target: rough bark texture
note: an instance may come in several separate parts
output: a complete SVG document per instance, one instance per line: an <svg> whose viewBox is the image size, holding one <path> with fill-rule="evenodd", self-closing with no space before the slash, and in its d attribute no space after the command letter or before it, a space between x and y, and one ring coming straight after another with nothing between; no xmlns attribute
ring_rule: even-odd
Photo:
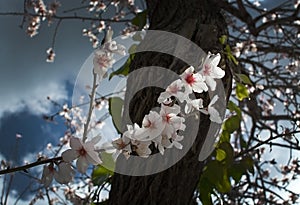
<svg viewBox="0 0 300 205"><path fill-rule="evenodd" d="M207 116L201 116L199 132L195 141L192 147L188 152L178 163L166 170L157 174L142 177L121 175L116 173L113 177L109 200L109 205L128 204L176 204L181 205L196 204L194 197L194 192L197 186L205 162L198 161L198 157L203 143L207 134L210 121ZM227 34L226 24L220 12L220 9L215 7L213 1L209 0L149 0L147 3L151 30L162 30L175 33L185 37L191 40L201 47L204 51L221 52L223 48L218 39L222 35ZM170 56L152 52L143 53L137 54L131 66L131 71L146 66L155 65L171 69L177 73L181 73L186 65L181 61ZM130 103L130 115L133 122L141 123L144 115L156 104L156 100L161 90L148 88L138 93ZM231 81L231 77L228 73L228 67L224 61L222 66L227 72L224 83L228 93L230 91ZM207 103L208 99L208 95L202 95Z"/></svg>

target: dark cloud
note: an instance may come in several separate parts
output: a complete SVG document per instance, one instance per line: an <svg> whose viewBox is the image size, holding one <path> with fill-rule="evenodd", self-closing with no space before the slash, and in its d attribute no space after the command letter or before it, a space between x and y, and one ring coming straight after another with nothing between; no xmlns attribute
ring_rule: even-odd
<svg viewBox="0 0 300 205"><path fill-rule="evenodd" d="M23 164L24 157L32 156L32 160L36 160L34 154L43 150L47 143L51 142L56 144L65 131L63 124L46 124L41 117L42 113L49 113L53 108L46 98L48 96L60 102L70 102L73 86L78 72L81 66L93 50L87 38L82 36L82 29L86 26L81 22L67 21L69 22L62 22L57 34L55 46L56 58L54 63L46 63L46 50L51 46L55 25L49 27L44 22L37 36L30 38L19 26L22 20L22 17L10 16L0 16L0 24L1 28L0 37L0 141L0 155L6 159L11 160L20 165ZM22 174L16 174L14 177L13 187L16 191L16 197L33 181ZM0 1L0 11L22 11L23 2L18 0L8 0L4 1ZM22 198L27 199L32 194L29 189ZM74 4L78 4L78 1L62 1L62 3ZM20 133L23 137L16 142L16 133Z"/></svg>

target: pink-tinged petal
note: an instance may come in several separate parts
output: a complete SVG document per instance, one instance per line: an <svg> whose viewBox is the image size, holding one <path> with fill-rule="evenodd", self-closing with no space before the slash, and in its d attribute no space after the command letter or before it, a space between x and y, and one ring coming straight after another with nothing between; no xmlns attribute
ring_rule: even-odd
<svg viewBox="0 0 300 205"><path fill-rule="evenodd" d="M88 142L90 142L94 145L98 143L99 141L100 143L101 137L102 136L98 135L94 137Z"/></svg>
<svg viewBox="0 0 300 205"><path fill-rule="evenodd" d="M162 103L166 102L168 99L169 97L170 99L171 95L169 92L164 92L160 93L160 97L159 95L157 102L161 104Z"/></svg>
<svg viewBox="0 0 300 205"><path fill-rule="evenodd" d="M123 138L119 138L113 141L112 142L112 146L118 150L120 150L124 148L126 146L122 139Z"/></svg>
<svg viewBox="0 0 300 205"><path fill-rule="evenodd" d="M194 72L194 68L195 67L191 66L189 67L185 70L183 74L180 75L180 76L184 82L185 80L185 78Z"/></svg>
<svg viewBox="0 0 300 205"><path fill-rule="evenodd" d="M41 183L44 184L45 187L49 187L49 186L51 183L52 182L55 169L54 169L53 165L44 165L43 173L42 174Z"/></svg>
<svg viewBox="0 0 300 205"><path fill-rule="evenodd" d="M166 92L167 92L173 95L174 93L175 95L180 91L182 91L182 89L184 85L184 84L181 79L177 79L177 80L173 82L167 87Z"/></svg>
<svg viewBox="0 0 300 205"><path fill-rule="evenodd" d="M176 130L175 129L172 125L168 124L166 124L165 128L162 133L162 135L166 136L170 138Z"/></svg>
<svg viewBox="0 0 300 205"><path fill-rule="evenodd" d="M98 153L94 151L90 151L90 153L89 151L86 157L89 163L93 164L94 165L98 165L102 163L101 159L100 158Z"/></svg>
<svg viewBox="0 0 300 205"><path fill-rule="evenodd" d="M151 142L142 142L138 144L137 145L136 153L140 156L145 158L149 157L149 156L151 153L152 152L150 148L149 147L149 146Z"/></svg>
<svg viewBox="0 0 300 205"><path fill-rule="evenodd" d="M84 157L79 157L76 163L76 166L79 172L83 174L85 173L87 169L89 164L88 163L87 159Z"/></svg>
<svg viewBox="0 0 300 205"><path fill-rule="evenodd" d="M219 79L223 78L225 75L225 71L219 67L218 68L217 66L213 68L213 76L212 77Z"/></svg>
<svg viewBox="0 0 300 205"><path fill-rule="evenodd" d="M207 87L206 83L202 82L198 82L194 83L194 85L192 86L192 90L197 93L202 93L204 90L205 92L208 91L208 87Z"/></svg>
<svg viewBox="0 0 300 205"><path fill-rule="evenodd" d="M176 130L182 129L183 128L183 124L185 121L185 119L183 117L175 116L171 118L170 123L174 128ZM185 129L185 126L184 127Z"/></svg>
<svg viewBox="0 0 300 205"><path fill-rule="evenodd" d="M214 122L221 124L222 122L222 120L219 113L215 108L211 107L208 108L208 112L210 115L210 119L213 123Z"/></svg>
<svg viewBox="0 0 300 205"><path fill-rule="evenodd" d="M162 132L164 128L164 124L162 122L162 117L157 112L151 111L150 112L150 113L144 117L143 122L143 127L141 130L140 135L136 135L136 139L143 141L148 140L146 141L151 140L159 136Z"/></svg>
<svg viewBox="0 0 300 205"><path fill-rule="evenodd" d="M83 146L83 148L86 152L93 151L94 151L94 144L90 141L86 142Z"/></svg>
<svg viewBox="0 0 300 205"><path fill-rule="evenodd" d="M69 149L67 150L62 153L62 157L65 162L71 162L77 158L78 158L78 154L75 150L71 149Z"/></svg>
<svg viewBox="0 0 300 205"><path fill-rule="evenodd" d="M208 76L206 76L205 81L208 86L208 88L209 86L211 90L214 91L215 91L216 87L216 82L212 77Z"/></svg>
<svg viewBox="0 0 300 205"><path fill-rule="evenodd" d="M193 92L193 90L191 86L187 85L185 85L185 89L184 94L187 96Z"/></svg>
<svg viewBox="0 0 300 205"><path fill-rule="evenodd" d="M80 150L81 149L83 145L82 146L82 142L79 138L73 137L71 137L70 140L70 145L72 149L76 150Z"/></svg>
<svg viewBox="0 0 300 205"><path fill-rule="evenodd" d="M70 164L68 163L61 162L58 166L58 172L55 172L54 177L56 181L62 184L67 184L72 180L73 176L75 173Z"/></svg>
<svg viewBox="0 0 300 205"><path fill-rule="evenodd" d="M211 61L211 63L214 67L218 66L219 63L221 59L221 57L219 53L215 54L216 55L212 54L209 56L209 57Z"/></svg>

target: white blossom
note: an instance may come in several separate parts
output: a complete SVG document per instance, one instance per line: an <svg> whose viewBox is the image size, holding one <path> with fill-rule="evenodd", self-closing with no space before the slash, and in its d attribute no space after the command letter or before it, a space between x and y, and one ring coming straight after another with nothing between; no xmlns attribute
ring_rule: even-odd
<svg viewBox="0 0 300 205"><path fill-rule="evenodd" d="M71 149L69 149L62 153L62 157L65 162L71 162L76 159L77 159L76 165L79 172L84 173L85 173L89 164L97 165L102 163L101 159L99 158L99 154L96 152L94 147L97 142L100 141L100 137L96 136L92 140L85 143L81 141L81 139L75 137L71 137L70 142Z"/></svg>
<svg viewBox="0 0 300 205"><path fill-rule="evenodd" d="M181 102L182 102L188 98L188 96L183 90L184 85L181 79L177 79L169 85L166 89L166 91L161 93L158 99L158 102L161 103L165 102L166 100L172 96L173 96L179 100Z"/></svg>
<svg viewBox="0 0 300 205"><path fill-rule="evenodd" d="M201 112L205 114L209 114L210 115L210 119L213 123L214 122L221 124L222 122L222 118L221 120L220 114L213 106L215 103L219 98L219 96L215 95L212 99L208 106L207 110L203 109L200 109Z"/></svg>
<svg viewBox="0 0 300 205"><path fill-rule="evenodd" d="M208 88L205 82L203 81L205 80L203 76L199 73L194 73L194 68L192 65L185 70L183 74L180 75L184 84L185 88L185 93L188 94L192 93L192 91L196 92L197 93L201 93L204 91L208 91Z"/></svg>
<svg viewBox="0 0 300 205"><path fill-rule="evenodd" d="M203 75L205 82L210 88L213 92L216 88L216 83L215 79L220 79L224 77L225 73L225 71L221 69L218 65L220 61L221 57L219 53L215 55L209 52L203 64L202 68L203 69L199 72Z"/></svg>

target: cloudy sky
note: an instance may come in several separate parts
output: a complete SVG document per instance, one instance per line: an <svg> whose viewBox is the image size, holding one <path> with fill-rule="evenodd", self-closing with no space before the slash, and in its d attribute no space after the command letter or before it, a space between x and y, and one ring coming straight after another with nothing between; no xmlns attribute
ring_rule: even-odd
<svg viewBox="0 0 300 205"><path fill-rule="evenodd" d="M80 22L63 22L58 32L55 46L56 58L54 63L46 63L46 51L51 45L54 30L54 26L48 28L47 24L43 24L40 30L40 34L31 39L19 26L23 18L14 16L0 16L0 23L1 27L0 38L0 129L0 159L13 160L17 159L17 163L21 163L33 153L37 153L43 150L47 143L51 142L55 144L59 138L63 135L63 125L59 124L49 124L42 120L41 114L55 112L52 106L47 100L47 95L61 103L66 102L70 104L70 99L74 83L78 72L85 60L92 52L92 48L87 38L81 36L81 32L85 25ZM0 1L0 11L22 11L22 1L18 0L8 0L4 1ZM29 180L21 175L17 174L13 183L13 188L21 193L28 184ZM16 148L16 133L20 133L23 137L19 140ZM4 178L0 177L0 192L1 190L1 183ZM19 153L16 159L15 153ZM67 3L72 4L73 0Z"/></svg>
<svg viewBox="0 0 300 205"><path fill-rule="evenodd" d="M78 73L85 60L89 57L93 50L87 38L81 36L81 31L87 26L79 21L72 21L62 22L58 32L55 46L56 58L54 63L46 63L46 51L51 45L54 30L54 26L49 27L45 24L42 25L39 35L31 38L19 26L22 21L22 17L14 16L0 16L0 25L1 27L0 38L0 137L1 141L0 146L0 159L13 160L17 163L21 164L25 159L32 159L32 154L42 151L49 142L55 144L60 137L62 137L64 128L62 124L49 124L42 120L42 114L54 112L52 105L46 100L47 96L61 103L71 103L71 97L74 84ZM22 11L22 1L18 0L0 0L0 11ZM13 183L14 192L16 196L26 188L30 180L22 175L17 174ZM62 1L63 4L73 4L75 8L79 1ZM22 137L16 145L16 133L22 134ZM30 194L25 194L23 198L25 201L31 198ZM0 177L0 192L2 187L3 177Z"/></svg>

